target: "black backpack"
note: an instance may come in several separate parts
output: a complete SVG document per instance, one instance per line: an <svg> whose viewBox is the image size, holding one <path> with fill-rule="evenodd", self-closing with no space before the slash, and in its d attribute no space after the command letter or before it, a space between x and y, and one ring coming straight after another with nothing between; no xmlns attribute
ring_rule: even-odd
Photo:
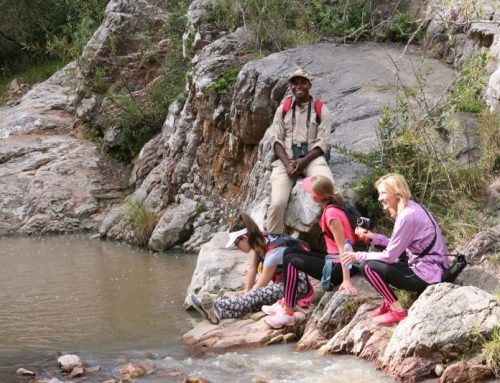
<svg viewBox="0 0 500 383"><path fill-rule="evenodd" d="M265 233L265 234L270 240L266 247L266 252L274 248L279 247L290 247L299 246L306 251L310 251L310 247L307 242L290 236L285 234L281 234Z"/></svg>
<svg viewBox="0 0 500 383"><path fill-rule="evenodd" d="M362 217L361 213L358 210L355 206L349 203L345 203L341 205L332 204L325 207L325 209L331 206L335 207L343 211L346 215L353 231L354 232L357 226L358 219ZM355 238L355 242L352 246L354 251L368 251L369 245L364 242L360 240ZM334 240L333 236L329 230L323 234L327 236L331 239Z"/></svg>

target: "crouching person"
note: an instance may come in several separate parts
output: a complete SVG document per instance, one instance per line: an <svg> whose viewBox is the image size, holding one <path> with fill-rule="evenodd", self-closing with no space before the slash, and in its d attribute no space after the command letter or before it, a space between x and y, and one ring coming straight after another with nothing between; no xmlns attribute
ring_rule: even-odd
<svg viewBox="0 0 500 383"><path fill-rule="evenodd" d="M376 234L360 228L356 229L356 233L359 237L368 239L374 245L381 245L387 247L381 252L347 252L342 255L342 264L348 265L356 261L361 262L361 271L364 277L384 299L380 307L376 310L370 313L374 322L384 325L390 325L399 322L407 316L407 312L398 300L394 292L393 287L413 292L422 293L428 285L441 282L443 273L449 267L448 254L444 239L440 229L432 215L422 206L411 199L411 193L403 176L394 173L381 177L375 184L379 197L379 201L395 220L394 228L390 239L380 234ZM407 256L407 262L399 259L401 255Z"/></svg>
<svg viewBox="0 0 500 383"><path fill-rule="evenodd" d="M284 296L284 288L281 280L282 274L283 255L288 246L300 246L295 242L288 243L279 236L261 232L255 222L247 214L241 214L237 224L231 229L229 241L226 245L227 248L235 246L244 253L250 254L251 258L247 272L245 289L242 295L227 299L215 299L208 293L198 296L194 294L190 296L193 307L212 323L217 324L221 319L230 318L240 318L250 313L260 311L263 305L272 305ZM312 289L304 273L299 273L298 277L297 294L299 298L312 295Z"/></svg>

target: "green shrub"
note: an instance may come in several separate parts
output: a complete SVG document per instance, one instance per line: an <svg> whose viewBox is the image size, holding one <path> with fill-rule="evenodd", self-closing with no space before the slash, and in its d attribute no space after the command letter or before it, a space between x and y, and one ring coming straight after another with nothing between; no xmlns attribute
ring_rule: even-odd
<svg viewBox="0 0 500 383"><path fill-rule="evenodd" d="M352 298L348 298L343 304L342 307L343 313L344 313L346 317L351 318L355 315L361 303L357 300Z"/></svg>
<svg viewBox="0 0 500 383"><path fill-rule="evenodd" d="M157 216L151 209L144 200L137 198L131 198L126 205L127 222L131 227L135 238L140 246L146 246L157 222Z"/></svg>
<svg viewBox="0 0 500 383"><path fill-rule="evenodd" d="M158 32L146 37L143 42L141 48L143 52L154 51L156 42L162 39L166 39L170 42L166 53L160 53L143 61L142 66L145 71L152 67L157 67L155 82L138 95L135 85L128 79L124 78L120 64L111 62L106 65L94 65L84 64L87 74L87 92L101 94L114 105L116 110L103 116L104 127L112 127L120 131L117 145L110 148L105 148L112 157L122 162L130 162L150 139L159 132L168 113L169 105L184 91L186 80L186 74L190 68L189 58L184 58L182 54L182 35L186 22L187 1L179 1L171 8L169 17L162 29ZM113 83L112 91L109 90Z"/></svg>
<svg viewBox="0 0 500 383"><path fill-rule="evenodd" d="M318 1L284 0L267 1L255 0L211 0L211 10L205 16L205 22L216 24L225 29L232 31L239 26L246 25L251 30L251 44L257 53L279 51L303 44L315 43L324 37L345 42L357 41L374 37L377 29L379 34L383 34L383 39L388 41L405 42L417 31L419 24L416 19L408 13L395 12L393 17L388 20L378 20L370 2L359 0L340 0L332 4L326 4ZM422 33L416 33L415 39L421 38Z"/></svg>
<svg viewBox="0 0 500 383"><path fill-rule="evenodd" d="M419 41L425 36L425 31L420 22L409 12L400 12L396 11L395 14L386 21L381 22L380 27L380 31L375 34L381 41L389 41L402 43L406 43L413 36L413 41Z"/></svg>
<svg viewBox="0 0 500 383"><path fill-rule="evenodd" d="M408 291L399 289L395 289L394 291L396 295L398 300L405 309L409 309L414 302L415 302L418 297L418 295L419 294Z"/></svg>
<svg viewBox="0 0 500 383"><path fill-rule="evenodd" d="M226 95L230 87L234 84L239 73L242 67L241 65L233 67L228 67L224 68L221 75L216 82L212 84L205 89L205 94L217 93L220 97Z"/></svg>
<svg viewBox="0 0 500 383"><path fill-rule="evenodd" d="M456 163L456 154L450 150L443 150L443 141L458 127L455 112L464 110L464 100L469 100L466 105L471 105L470 100L480 100L479 89L483 89L486 78L483 72L487 61L482 53L464 63L459 69L456 81L437 107L430 108L427 100L421 99L423 92L417 89L402 88L399 97L399 104L395 109L383 108L381 114L377 130L378 148L369 154L357 153L341 148L337 148L343 153L358 161L367 165L371 171L370 175L353 187L361 193L360 208L370 213L377 213L377 195L369 187L382 175L394 172L400 173L406 178L414 199L422 203L431 210L441 226L450 248L468 238L479 229L478 212L486 186L498 167L500 140L498 136L498 115L491 115L482 104L478 130L481 141L480 147L482 151L481 159L478 164L460 165ZM458 91L465 88L475 89L467 96L461 96ZM412 112L418 109L415 105L426 111L422 116ZM380 220L380 216L375 216L375 221ZM384 226L388 221L379 221ZM421 79L421 83L425 83L425 79Z"/></svg>
<svg viewBox="0 0 500 383"><path fill-rule="evenodd" d="M495 326L491 334L491 339L484 344L482 350L482 356L488 366L492 370L496 377L499 377L500 373L500 326Z"/></svg>

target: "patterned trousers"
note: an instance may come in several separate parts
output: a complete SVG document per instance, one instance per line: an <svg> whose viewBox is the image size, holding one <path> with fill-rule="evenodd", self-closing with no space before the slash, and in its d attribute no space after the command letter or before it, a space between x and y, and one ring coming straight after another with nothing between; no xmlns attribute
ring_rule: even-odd
<svg viewBox="0 0 500 383"><path fill-rule="evenodd" d="M273 283L267 286L250 290L249 292L243 295L227 299L219 299L214 302L215 305L219 314L220 319L229 318L241 318L247 314L260 311L263 305L269 305L273 304L280 299L284 297L284 287L282 282L278 283ZM305 274L303 273L299 273L299 280L297 288L297 296L300 298L306 295L308 291L308 286Z"/></svg>

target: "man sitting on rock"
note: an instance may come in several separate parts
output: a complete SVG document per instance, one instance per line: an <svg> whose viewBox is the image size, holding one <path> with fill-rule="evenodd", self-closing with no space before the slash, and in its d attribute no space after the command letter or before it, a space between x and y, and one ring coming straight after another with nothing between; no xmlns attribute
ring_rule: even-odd
<svg viewBox="0 0 500 383"><path fill-rule="evenodd" d="M276 111L272 126L272 143L274 152L277 159L272 163L271 184L271 201L267 213L267 231L273 233L282 233L284 229L284 217L290 194L296 179L300 176L313 176L322 175L328 178L333 182L333 175L323 155L329 150L329 141L332 122L331 115L326 106L322 104L320 100L314 100L309 93L312 86L311 79L308 73L300 69L289 75L289 83L293 96L287 99Z"/></svg>

